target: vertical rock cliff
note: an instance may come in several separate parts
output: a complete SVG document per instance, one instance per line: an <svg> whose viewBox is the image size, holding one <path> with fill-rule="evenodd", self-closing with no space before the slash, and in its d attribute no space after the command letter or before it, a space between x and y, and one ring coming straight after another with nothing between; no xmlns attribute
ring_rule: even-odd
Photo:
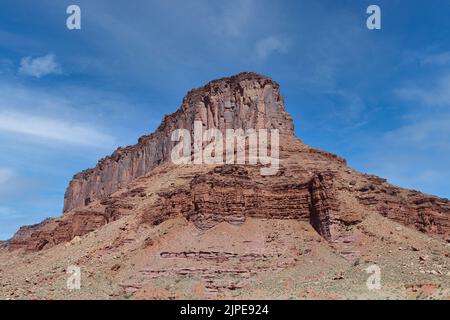
<svg viewBox="0 0 450 320"><path fill-rule="evenodd" d="M161 125L153 134L141 137L136 145L117 149L112 155L100 160L95 168L86 170L75 175L66 191L64 201L64 212L86 205L95 200L111 194L127 184L134 179L143 175L170 158L171 150L175 143L171 141L171 133L177 129L186 129L193 131L194 121L202 121L204 129L217 128L223 132L227 129L279 129L282 134L293 135L293 123L291 117L285 111L283 99L280 94L279 85L271 79L254 73L242 73L235 76L212 81L204 86L190 91L185 97L179 110L172 114L165 117Z"/></svg>

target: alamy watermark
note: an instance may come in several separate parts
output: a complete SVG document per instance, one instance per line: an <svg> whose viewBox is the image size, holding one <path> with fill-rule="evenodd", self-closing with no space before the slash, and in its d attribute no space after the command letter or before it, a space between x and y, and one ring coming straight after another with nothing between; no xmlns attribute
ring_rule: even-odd
<svg viewBox="0 0 450 320"><path fill-rule="evenodd" d="M68 267L66 272L69 276L67 279L67 289L72 291L73 290L80 290L81 286L81 271L80 267L73 265L72 265Z"/></svg>
<svg viewBox="0 0 450 320"><path fill-rule="evenodd" d="M381 269L378 265L374 264L375 265L371 265L366 268L366 273L371 274L368 278L366 282L366 287L367 285L368 290L380 290L381 288Z"/></svg>
<svg viewBox="0 0 450 320"><path fill-rule="evenodd" d="M81 10L79 6L77 5L69 5L66 10L66 13L69 14L66 21L66 25L67 29L72 30L80 30L81 28Z"/></svg>
<svg viewBox="0 0 450 320"><path fill-rule="evenodd" d="M66 10L66 13L70 15L66 18L66 25L67 29L72 30L81 30L81 10L80 6L76 5L69 5ZM370 14L366 21L366 25L369 30L381 30L381 10L380 6L376 5L369 5L366 10L366 14Z"/></svg>
<svg viewBox="0 0 450 320"><path fill-rule="evenodd" d="M174 164L250 164L255 165L259 164L263 166L260 170L261 175L275 175L279 169L279 129L269 129L225 129L225 136L218 128L211 128L204 131L202 121L194 121L193 137L190 130L184 129L178 129L172 132L171 139L174 142L178 142L171 151L171 159Z"/></svg>
<svg viewBox="0 0 450 320"><path fill-rule="evenodd" d="M366 25L369 30L380 30L381 28L381 8L377 5L371 5L367 8L366 13L371 15L366 19Z"/></svg>

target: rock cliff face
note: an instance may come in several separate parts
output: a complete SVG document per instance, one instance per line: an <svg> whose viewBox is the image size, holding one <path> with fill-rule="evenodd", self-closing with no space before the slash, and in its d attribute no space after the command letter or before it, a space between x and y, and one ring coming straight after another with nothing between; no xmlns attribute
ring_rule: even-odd
<svg viewBox="0 0 450 320"><path fill-rule="evenodd" d="M364 180L360 180L355 187L351 189L360 203L388 218L399 223L412 227L424 233L437 235L450 243L450 200L427 195L417 191L398 188L389 184L386 180L375 176L366 176Z"/></svg>
<svg viewBox="0 0 450 320"><path fill-rule="evenodd" d="M10 250L23 248L29 251L38 251L52 247L57 244L67 242L78 236L84 235L99 228L112 220L107 212L83 211L76 211L65 217L58 219L48 219L39 224L21 228L10 242Z"/></svg>
<svg viewBox="0 0 450 320"><path fill-rule="evenodd" d="M170 158L170 154L175 142L170 141L172 132L177 129L186 129L193 131L194 121L202 121L204 129L216 128L225 133L225 129L279 129L281 133L293 135L293 125L291 117L285 112L283 100L280 93L278 84L272 80L254 73L242 73L238 75L213 81L202 87L191 91L185 97L179 110L172 114L165 117L162 123L155 133L141 137L136 145L118 149L110 156L100 160L95 168L86 170L75 175L66 192L64 202L64 212L86 205L95 200L106 196L125 186L134 179L143 175Z"/></svg>
<svg viewBox="0 0 450 320"><path fill-rule="evenodd" d="M294 219L308 222L310 213L310 195L308 181L300 181L296 183L287 181L281 177L269 179L264 183L258 178L258 174L249 168L238 166L225 165L217 167L209 173L197 176L190 181L189 185L169 192L163 192L159 194L161 200L153 210L148 210L148 214L144 216L144 221L156 224L161 222L160 215L166 219L180 215L193 222L196 227L203 230L209 229L222 222L238 225L243 223L249 217L272 219ZM161 212L155 220L154 212Z"/></svg>
<svg viewBox="0 0 450 320"><path fill-rule="evenodd" d="M344 224L344 219L335 219L346 215L339 215L340 209L333 183L335 177L332 171L326 171L310 176L297 176L295 180L282 171L276 176L262 179L255 168L231 165L217 166L210 172L194 177L188 185L166 192L159 193L160 200L155 207L149 208L143 216L143 221L155 225L173 217L182 216L193 223L198 229L207 230L222 222L238 225L242 224L248 218L295 220L309 222L316 231L327 240L332 240L340 233L333 227ZM345 224L351 224L360 220L354 217Z"/></svg>
<svg viewBox="0 0 450 320"><path fill-rule="evenodd" d="M119 149L110 156L100 161L96 167L75 175L65 195L64 215L56 219L49 219L37 225L21 228L7 244L10 249L42 250L84 235L124 216L134 216L138 225L158 225L172 218L183 218L191 222L200 230L204 231L212 228L223 222L239 226L250 218L299 221L310 225L322 238L327 240L341 255L351 260L356 260L360 254L358 237L353 226L357 226L370 214L376 214L434 237L450 242L450 204L448 200L393 186L383 179L357 172L348 168L345 160L327 152L311 148L294 137L292 120L285 111L278 85L270 79L253 73L244 73L239 75L210 82L205 86L188 93L178 111L166 117L155 133L140 138L137 145ZM182 128L192 131L195 120L201 120L206 129L217 128L223 132L227 129L280 129L280 166L277 174L272 176L261 176L258 165L177 166L168 161L173 143L169 140L173 131ZM190 174L184 177L186 169Z"/></svg>

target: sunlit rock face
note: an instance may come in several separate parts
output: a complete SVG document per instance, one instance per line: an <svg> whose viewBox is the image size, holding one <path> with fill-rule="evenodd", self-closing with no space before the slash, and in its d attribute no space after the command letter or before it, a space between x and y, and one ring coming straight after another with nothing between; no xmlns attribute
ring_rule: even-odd
<svg viewBox="0 0 450 320"><path fill-rule="evenodd" d="M193 131L195 121L201 121L205 130L215 128L225 133L226 129L278 129L281 134L293 135L294 126L290 115L285 111L283 99L280 93L278 84L271 79L254 73L242 73L235 76L212 81L204 86L190 91L185 97L180 108L174 113L165 117L161 125L153 134L141 137L136 145L118 149L110 156L100 160L95 168L86 170L75 175L66 192L64 202L64 212L83 206L112 193L124 186L134 179L143 175L169 159L174 143L171 139L172 132L177 129L186 129Z"/></svg>

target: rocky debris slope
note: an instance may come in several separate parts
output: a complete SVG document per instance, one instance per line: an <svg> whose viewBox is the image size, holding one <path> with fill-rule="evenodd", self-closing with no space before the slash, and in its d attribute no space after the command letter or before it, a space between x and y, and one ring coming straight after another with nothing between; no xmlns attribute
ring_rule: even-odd
<svg viewBox="0 0 450 320"><path fill-rule="evenodd" d="M305 221L250 218L238 226L224 222L202 231L182 217L167 220L155 226L144 224L133 215L128 215L68 243L62 243L46 250L23 254L13 251L0 250L0 299L240 299L450 299L450 262L449 247L441 241L431 238L415 230L404 227L376 213L368 212L362 222L347 228L359 240L356 248L360 253L359 260L351 261L346 260ZM381 290L368 290L366 282L369 275L365 269L375 264L381 268ZM67 290L68 268L71 264L81 267L81 290ZM153 183L162 180L159 176Z"/></svg>

